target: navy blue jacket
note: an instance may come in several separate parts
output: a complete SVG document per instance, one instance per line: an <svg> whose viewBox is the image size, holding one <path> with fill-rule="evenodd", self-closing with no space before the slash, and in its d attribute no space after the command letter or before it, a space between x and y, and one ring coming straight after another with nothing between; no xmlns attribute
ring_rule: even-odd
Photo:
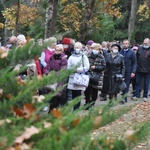
<svg viewBox="0 0 150 150"><path fill-rule="evenodd" d="M125 67L125 72L134 73L136 72L137 64L137 60L136 55L134 51L130 49L127 49L129 50L125 52L123 49L120 51L120 55L121 53L124 57Z"/></svg>

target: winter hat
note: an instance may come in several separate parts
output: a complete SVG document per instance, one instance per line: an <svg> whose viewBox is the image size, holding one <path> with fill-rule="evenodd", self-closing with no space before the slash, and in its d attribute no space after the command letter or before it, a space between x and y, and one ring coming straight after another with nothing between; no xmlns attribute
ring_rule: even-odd
<svg viewBox="0 0 150 150"><path fill-rule="evenodd" d="M87 42L88 43L86 44L91 46L94 42L95 41L90 40Z"/></svg>
<svg viewBox="0 0 150 150"><path fill-rule="evenodd" d="M115 46L118 47L118 51L122 50L121 49L121 47L117 44L113 44L112 43L111 48Z"/></svg>
<svg viewBox="0 0 150 150"><path fill-rule="evenodd" d="M133 46L132 50L138 51L136 50L138 50L138 46Z"/></svg>
<svg viewBox="0 0 150 150"><path fill-rule="evenodd" d="M82 44L85 45L86 45L86 42L85 41L81 41Z"/></svg>
<svg viewBox="0 0 150 150"><path fill-rule="evenodd" d="M66 44L70 45L71 43L71 39L69 38L63 38L62 40L62 44Z"/></svg>

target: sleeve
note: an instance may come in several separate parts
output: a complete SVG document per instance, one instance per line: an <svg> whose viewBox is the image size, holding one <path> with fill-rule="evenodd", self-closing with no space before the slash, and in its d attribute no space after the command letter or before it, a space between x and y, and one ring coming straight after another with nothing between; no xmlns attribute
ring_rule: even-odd
<svg viewBox="0 0 150 150"><path fill-rule="evenodd" d="M77 70L78 73L83 73L84 71L87 72L89 70L90 66L89 60L87 56L85 54L83 57L84 68L82 64L82 67L78 67Z"/></svg>
<svg viewBox="0 0 150 150"><path fill-rule="evenodd" d="M67 69L71 69L72 68L71 65L72 67L71 62L71 55L68 60L67 67Z"/></svg>
<svg viewBox="0 0 150 150"><path fill-rule="evenodd" d="M97 66L96 65L94 71L99 72L104 71L106 68L106 61L104 56L102 56L101 65Z"/></svg>
<svg viewBox="0 0 150 150"><path fill-rule="evenodd" d="M45 66L46 68L47 64L45 61L45 52L42 52L40 59L40 61L44 68Z"/></svg>
<svg viewBox="0 0 150 150"><path fill-rule="evenodd" d="M63 59L62 60L61 65L61 69L66 69L67 67L67 59L65 58Z"/></svg>
<svg viewBox="0 0 150 150"><path fill-rule="evenodd" d="M122 56L121 59L121 71L124 78L125 76L125 67L124 56Z"/></svg>
<svg viewBox="0 0 150 150"><path fill-rule="evenodd" d="M132 73L136 73L137 65L137 58L135 53L133 51L132 54L132 64L133 66Z"/></svg>

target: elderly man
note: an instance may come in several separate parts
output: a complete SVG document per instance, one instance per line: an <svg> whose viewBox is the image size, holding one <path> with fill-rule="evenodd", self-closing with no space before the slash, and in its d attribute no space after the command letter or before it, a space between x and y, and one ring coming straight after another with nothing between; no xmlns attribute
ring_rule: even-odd
<svg viewBox="0 0 150 150"><path fill-rule="evenodd" d="M128 87L124 90L123 91L123 95L124 97L122 101L121 102L123 105L126 101L127 103L127 94L129 90L129 87L131 78L134 78L136 70L137 65L137 61L135 52L130 48L130 44L129 40L125 39L125 41L124 39L122 45L123 49L119 52L124 56L125 66L125 82L127 86Z"/></svg>
<svg viewBox="0 0 150 150"><path fill-rule="evenodd" d="M140 46L137 52L137 64L136 81L136 90L134 96L133 98L132 96L132 100L138 100L140 96L141 82L143 77L144 79L144 84L143 101L145 101L146 102L148 98L148 89L150 82L150 40L149 38L145 38L142 46Z"/></svg>

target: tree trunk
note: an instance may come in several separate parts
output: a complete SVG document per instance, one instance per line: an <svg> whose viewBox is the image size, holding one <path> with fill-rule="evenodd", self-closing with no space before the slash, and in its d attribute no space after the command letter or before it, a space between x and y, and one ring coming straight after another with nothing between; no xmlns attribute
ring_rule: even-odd
<svg viewBox="0 0 150 150"><path fill-rule="evenodd" d="M130 17L128 27L128 39L129 41L133 40L135 27L135 23L137 11L137 0L132 0L131 9Z"/></svg>
<svg viewBox="0 0 150 150"><path fill-rule="evenodd" d="M55 28L57 16L58 0L54 0L53 7L53 12L51 21L49 30L50 34L49 36L53 36L55 33Z"/></svg>
<svg viewBox="0 0 150 150"><path fill-rule="evenodd" d="M17 36L19 32L19 20L20 6L20 0L18 0L17 3L17 8L16 15L16 19L15 26L14 35Z"/></svg>
<svg viewBox="0 0 150 150"><path fill-rule="evenodd" d="M79 40L84 40L87 34L88 28L89 28L88 25L89 21L91 20L94 8L94 7L96 0L91 0L93 1L89 2L86 0L85 1L85 5L86 3L85 9L86 7L84 14L85 17L83 19L81 24L81 28L80 32L81 34L79 38Z"/></svg>
<svg viewBox="0 0 150 150"><path fill-rule="evenodd" d="M45 33L44 37L47 38L50 36L50 30L49 30L51 19L52 21L53 7L53 0L47 0L47 4L45 18Z"/></svg>

